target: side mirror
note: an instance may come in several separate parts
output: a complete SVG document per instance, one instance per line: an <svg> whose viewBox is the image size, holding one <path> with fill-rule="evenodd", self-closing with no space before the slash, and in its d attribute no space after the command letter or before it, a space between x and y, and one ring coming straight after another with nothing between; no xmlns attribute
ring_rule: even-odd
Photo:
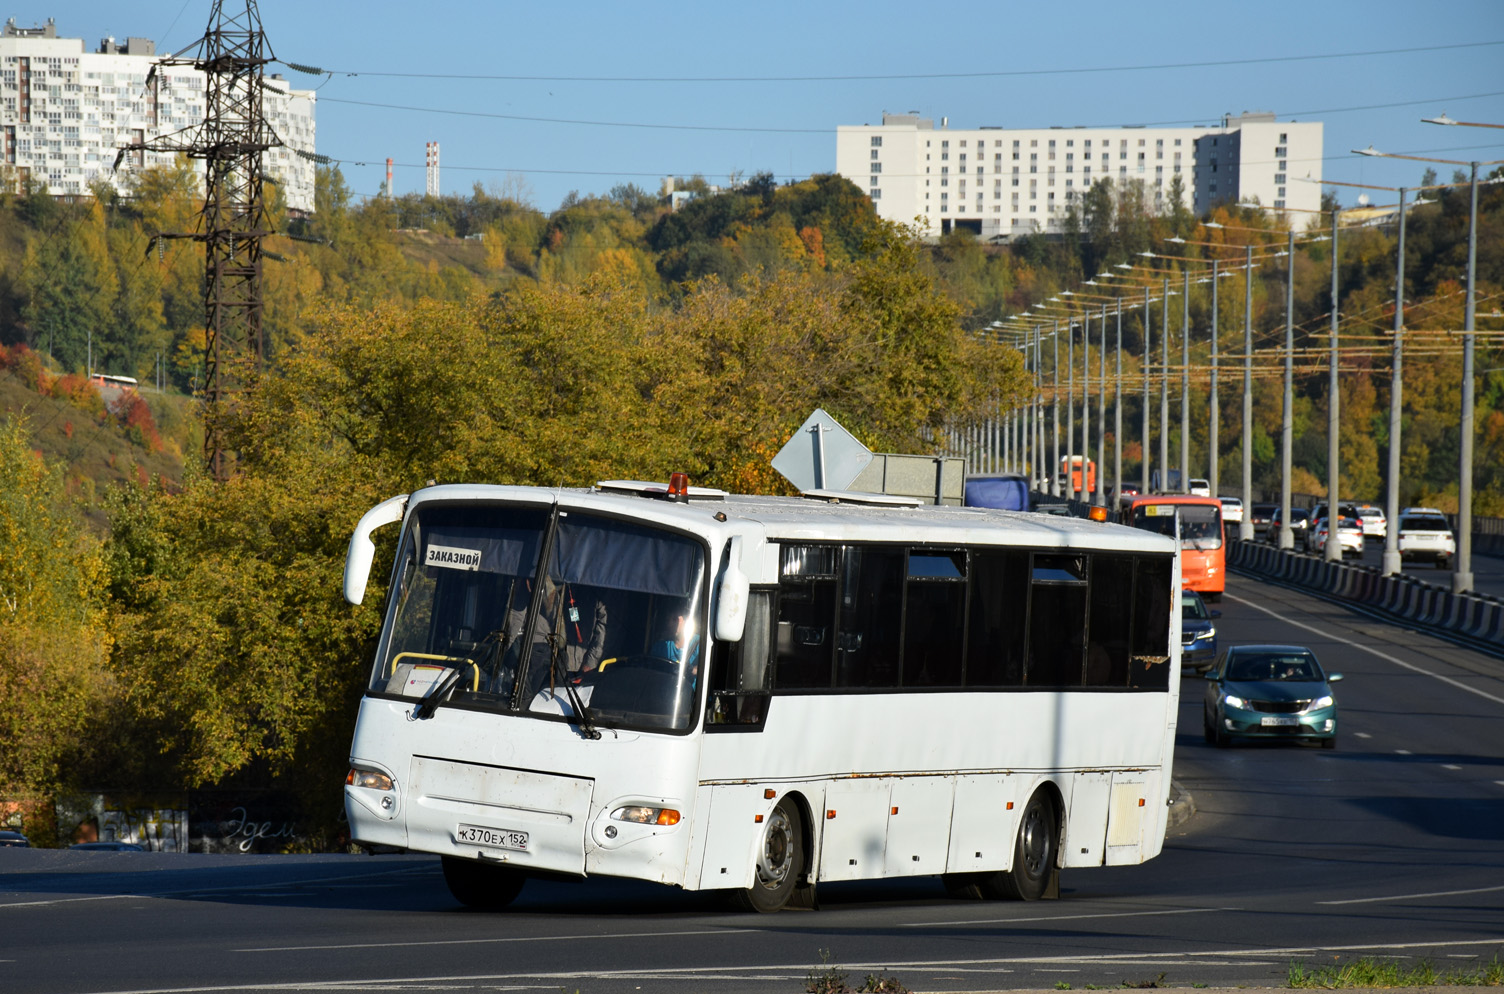
<svg viewBox="0 0 1504 994"><path fill-rule="evenodd" d="M1204 679L1211 682L1219 682L1220 677L1216 671L1207 671L1204 675Z"/></svg>
<svg viewBox="0 0 1504 994"><path fill-rule="evenodd" d="M717 599L714 623L714 636L717 640L732 642L741 640L744 632L750 593L750 580L740 567L742 546L742 538L733 537L728 562L717 587Z"/></svg>
<svg viewBox="0 0 1504 994"><path fill-rule="evenodd" d="M360 605L363 599L376 549L370 535L377 529L387 524L401 520L405 511L408 495L404 494L385 500L367 512L361 519L352 535L347 553L343 584L345 600L354 605Z"/></svg>
<svg viewBox="0 0 1504 994"><path fill-rule="evenodd" d="M1332 673L1327 676L1327 683L1335 683L1343 680L1343 674L1339 673Z"/></svg>
<svg viewBox="0 0 1504 994"><path fill-rule="evenodd" d="M1217 609L1211 609L1209 612L1211 618L1216 619L1222 617L1222 612Z"/></svg>

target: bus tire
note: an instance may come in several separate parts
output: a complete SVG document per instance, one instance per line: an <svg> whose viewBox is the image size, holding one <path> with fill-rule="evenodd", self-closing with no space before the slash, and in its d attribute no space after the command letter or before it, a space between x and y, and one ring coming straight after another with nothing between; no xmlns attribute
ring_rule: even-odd
<svg viewBox="0 0 1504 994"><path fill-rule="evenodd" d="M786 798L780 801L766 821L762 838L759 842L752 886L732 893L732 902L746 912L769 913L781 910L787 903L804 872L803 824L798 809Z"/></svg>
<svg viewBox="0 0 1504 994"><path fill-rule="evenodd" d="M1043 791L1038 791L1030 799L1020 817L1011 870L1001 876L999 881L1006 896L1015 899L1030 901L1042 898L1051 888L1056 870L1055 864L1058 841L1058 827L1055 809Z"/></svg>
<svg viewBox="0 0 1504 994"><path fill-rule="evenodd" d="M453 897L467 907L479 910L498 910L507 906L518 896L526 880L525 873L511 867L499 866L443 855L442 864L445 881Z"/></svg>

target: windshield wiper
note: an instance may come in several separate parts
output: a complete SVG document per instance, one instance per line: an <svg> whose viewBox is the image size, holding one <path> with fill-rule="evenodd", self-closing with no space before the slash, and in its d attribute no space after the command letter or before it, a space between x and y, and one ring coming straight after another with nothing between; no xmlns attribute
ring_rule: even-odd
<svg viewBox="0 0 1504 994"><path fill-rule="evenodd" d="M412 709L408 716L408 720L425 720L433 716L439 703L448 696L459 682L460 672L457 667L452 669L434 685Z"/></svg>
<svg viewBox="0 0 1504 994"><path fill-rule="evenodd" d="M600 731L596 728L589 712L572 680L566 675L563 684L570 701L571 705L577 716L577 721L581 732L587 739L599 740L602 736Z"/></svg>

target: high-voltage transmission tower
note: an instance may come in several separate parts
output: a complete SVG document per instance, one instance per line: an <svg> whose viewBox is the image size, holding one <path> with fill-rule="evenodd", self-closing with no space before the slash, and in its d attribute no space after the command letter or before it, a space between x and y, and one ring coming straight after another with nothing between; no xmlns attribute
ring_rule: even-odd
<svg viewBox="0 0 1504 994"><path fill-rule="evenodd" d="M263 77L268 58L256 0L214 0L206 32L198 42L153 65L147 80L148 95L155 99L157 73L164 68L189 65L205 74L206 116L201 124L120 148L116 167L128 151L178 152L205 161L206 196L197 232L159 232L154 238L183 238L204 242L206 260L204 286L206 348L204 392L205 458L212 476L222 481L230 474L220 432L229 401L258 373L262 354L262 240L268 233L263 192L262 153L282 143L266 122L263 105ZM179 57L195 47L199 53L190 59Z"/></svg>

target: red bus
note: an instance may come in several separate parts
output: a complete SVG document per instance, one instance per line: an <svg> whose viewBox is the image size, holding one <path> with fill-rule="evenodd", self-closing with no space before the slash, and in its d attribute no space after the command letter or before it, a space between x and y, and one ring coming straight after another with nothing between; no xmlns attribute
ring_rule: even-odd
<svg viewBox="0 0 1504 994"><path fill-rule="evenodd" d="M1181 572L1182 585L1203 594L1208 600L1219 601L1225 587L1226 564L1225 535L1220 501L1213 497L1169 495L1136 496L1126 503L1122 521L1127 524L1174 537L1178 511L1180 524Z"/></svg>

